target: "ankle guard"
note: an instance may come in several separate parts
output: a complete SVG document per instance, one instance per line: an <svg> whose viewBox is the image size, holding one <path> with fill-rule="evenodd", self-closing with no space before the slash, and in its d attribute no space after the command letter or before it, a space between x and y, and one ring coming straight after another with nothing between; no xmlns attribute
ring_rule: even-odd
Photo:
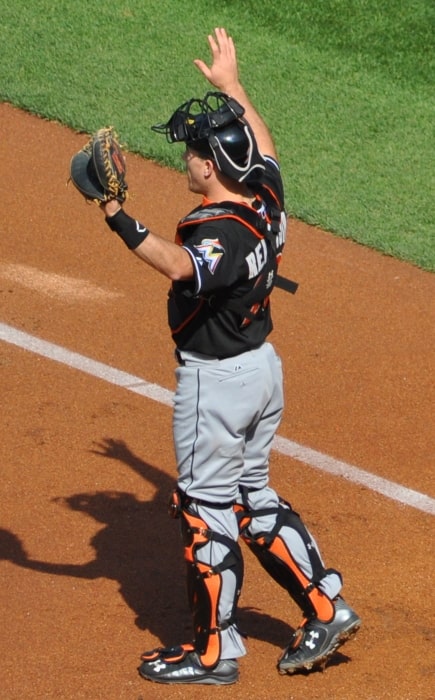
<svg viewBox="0 0 435 700"><path fill-rule="evenodd" d="M187 585L189 602L193 616L194 638L194 647L204 668L213 668L219 662L221 651L221 631L235 623L237 606L243 579L243 560L240 545L230 538L213 531L208 526L200 517L189 510L192 503L214 507L211 503L189 499L179 489L173 493L170 505L170 513L175 517L181 517L181 528L184 545L184 556L187 568ZM232 569L236 578L233 606L229 617L223 621L219 617L219 604L222 585L222 572L227 569ZM229 550L221 562L212 566L198 560L197 552L212 540L224 545ZM222 504L216 504L216 508L222 508Z"/></svg>
<svg viewBox="0 0 435 700"><path fill-rule="evenodd" d="M236 505L235 508L239 523L240 535L264 568L275 581L286 590L303 612L304 616L309 618L314 616L326 623L331 621L334 616L334 606L330 598L319 589L319 584L324 577L331 573L335 573L341 578L340 573L332 569L325 569L309 534L300 517L287 502L281 500L277 508L258 510L250 510L247 504L247 492L242 493L244 505ZM297 532L305 546L312 570L311 580L305 575L295 560L288 546L280 533L283 526L291 528ZM276 522L271 532L265 533L252 537L249 532L249 524L253 518L276 513Z"/></svg>
<svg viewBox="0 0 435 700"><path fill-rule="evenodd" d="M189 644L183 644L181 645L168 648L162 647L158 647L152 650L144 652L141 656L141 660L150 663L160 660L167 664L176 664L184 660L189 653L195 650L193 645Z"/></svg>

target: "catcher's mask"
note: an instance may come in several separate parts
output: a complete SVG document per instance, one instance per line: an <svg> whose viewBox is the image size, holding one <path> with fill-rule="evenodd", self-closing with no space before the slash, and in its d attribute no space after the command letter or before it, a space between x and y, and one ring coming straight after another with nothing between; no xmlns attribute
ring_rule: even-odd
<svg viewBox="0 0 435 700"><path fill-rule="evenodd" d="M254 135L247 121L243 118L244 108L235 100L221 92L208 92L203 99L194 98L184 103L177 109L166 123L151 127L153 131L165 134L169 143L184 142L201 156L213 159L220 171L225 175L239 182L258 176L258 171L266 168L258 149Z"/></svg>

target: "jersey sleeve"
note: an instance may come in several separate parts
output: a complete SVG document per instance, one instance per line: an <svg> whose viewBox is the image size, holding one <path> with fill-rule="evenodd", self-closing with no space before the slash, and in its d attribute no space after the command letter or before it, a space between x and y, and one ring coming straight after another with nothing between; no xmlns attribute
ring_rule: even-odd
<svg viewBox="0 0 435 700"><path fill-rule="evenodd" d="M274 194L273 195L280 209L284 210L285 206L284 201L284 188L279 164L275 159L270 156L264 156L265 166L265 170L261 173L260 178L252 182L253 188L261 191L264 187Z"/></svg>
<svg viewBox="0 0 435 700"><path fill-rule="evenodd" d="M195 295L202 294L206 295L230 287L240 280L248 279L248 266L246 261L243 243L244 227L235 221L227 220L218 221L199 225L193 236L183 246L191 256L193 262L195 274Z"/></svg>

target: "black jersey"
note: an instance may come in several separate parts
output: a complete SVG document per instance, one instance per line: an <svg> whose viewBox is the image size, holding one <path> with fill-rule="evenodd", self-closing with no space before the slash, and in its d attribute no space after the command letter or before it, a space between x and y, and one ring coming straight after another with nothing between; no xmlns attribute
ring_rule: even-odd
<svg viewBox="0 0 435 700"><path fill-rule="evenodd" d="M177 240L191 255L194 266L194 278L186 282L174 282L169 293L168 304L168 319L173 338L179 350L188 350L220 358L232 356L260 346L273 328L269 300L285 240L286 222L282 181L278 165L274 160L266 158L266 169L259 180L248 184L255 197L252 206L230 201L203 205L196 208L178 223Z"/></svg>

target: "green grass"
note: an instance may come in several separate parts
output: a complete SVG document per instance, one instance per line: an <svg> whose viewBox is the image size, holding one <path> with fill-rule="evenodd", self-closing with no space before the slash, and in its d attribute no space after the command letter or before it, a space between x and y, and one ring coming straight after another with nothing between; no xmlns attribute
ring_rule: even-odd
<svg viewBox="0 0 435 700"><path fill-rule="evenodd" d="M167 118L177 105L193 95L201 96L208 86L191 61L196 57L209 58L206 34L216 26L226 26L236 40L243 82L272 129L281 158L289 212L296 217L431 271L435 270L434 143L433 126L435 122L433 32L435 24L435 7L432 0L273 0L197 0L195 4L180 0L98 0L92 4L82 0L0 1L1 24L0 98L49 119L53 119L87 133L105 124L114 124L129 149L174 168L180 168L180 150L149 130L150 125ZM65 154L66 168L71 154Z"/></svg>

